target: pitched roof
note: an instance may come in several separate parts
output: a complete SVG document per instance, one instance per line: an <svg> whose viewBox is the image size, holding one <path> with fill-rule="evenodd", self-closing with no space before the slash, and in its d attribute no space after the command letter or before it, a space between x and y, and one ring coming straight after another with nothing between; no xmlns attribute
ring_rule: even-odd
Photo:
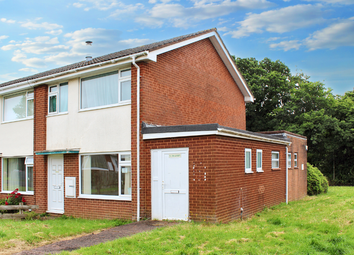
<svg viewBox="0 0 354 255"><path fill-rule="evenodd" d="M65 66L53 69L43 72L39 73L29 76L13 80L0 84L0 87L4 87L10 85L22 82L30 81L35 79L44 77L75 69L78 68L88 66L99 63L127 56L141 52L147 51L151 51L179 42L204 34L211 32L216 32L216 27L211 29L205 30L169 39L133 48L127 49L95 58L89 61L83 61Z"/></svg>

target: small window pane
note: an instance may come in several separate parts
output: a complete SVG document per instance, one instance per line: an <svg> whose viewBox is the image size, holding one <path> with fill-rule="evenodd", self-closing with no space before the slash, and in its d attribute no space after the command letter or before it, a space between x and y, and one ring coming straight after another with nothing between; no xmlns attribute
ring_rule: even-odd
<svg viewBox="0 0 354 255"><path fill-rule="evenodd" d="M34 191L33 184L33 168L32 166L28 166L27 169L28 173L27 174L28 178L27 182L28 180L28 191Z"/></svg>
<svg viewBox="0 0 354 255"><path fill-rule="evenodd" d="M49 93L50 92L56 92L57 90L57 86L54 86L50 87Z"/></svg>
<svg viewBox="0 0 354 255"><path fill-rule="evenodd" d="M131 98L131 82L130 80L128 81L121 82L121 101L123 101L130 100Z"/></svg>
<svg viewBox="0 0 354 255"><path fill-rule="evenodd" d="M279 158L279 154L277 153L272 153L272 159L278 159Z"/></svg>
<svg viewBox="0 0 354 255"><path fill-rule="evenodd" d="M131 167L129 166L122 166L121 169L121 195L131 195Z"/></svg>
<svg viewBox="0 0 354 255"><path fill-rule="evenodd" d="M257 152L257 168L262 168L262 152Z"/></svg>
<svg viewBox="0 0 354 255"><path fill-rule="evenodd" d="M121 155L121 161L131 161L131 156L129 155Z"/></svg>
<svg viewBox="0 0 354 255"><path fill-rule="evenodd" d="M59 112L67 112L68 110L68 85L67 83L65 84L61 84L59 88Z"/></svg>
<svg viewBox="0 0 354 255"><path fill-rule="evenodd" d="M131 75L131 69L127 70L125 70L121 71L121 73L120 77L130 77Z"/></svg>
<svg viewBox="0 0 354 255"><path fill-rule="evenodd" d="M33 116L34 114L34 100L32 99L28 100L27 101L27 117Z"/></svg>
<svg viewBox="0 0 354 255"><path fill-rule="evenodd" d="M56 95L54 96L50 96L49 101L49 111L50 113L55 112L57 111L56 106L57 105L56 102L57 100Z"/></svg>
<svg viewBox="0 0 354 255"><path fill-rule="evenodd" d="M28 92L27 95L28 100L29 98L33 98L34 96L34 92L32 91L33 92Z"/></svg>
<svg viewBox="0 0 354 255"><path fill-rule="evenodd" d="M8 121L26 118L26 93L22 93L14 96L8 97L4 99L4 121Z"/></svg>
<svg viewBox="0 0 354 255"><path fill-rule="evenodd" d="M246 151L246 169L252 168L251 167L251 153L248 151Z"/></svg>

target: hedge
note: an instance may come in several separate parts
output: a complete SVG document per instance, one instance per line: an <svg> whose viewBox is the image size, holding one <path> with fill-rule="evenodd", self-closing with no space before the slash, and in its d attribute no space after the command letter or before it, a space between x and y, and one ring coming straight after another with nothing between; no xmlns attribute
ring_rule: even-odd
<svg viewBox="0 0 354 255"><path fill-rule="evenodd" d="M323 193L327 193L329 184L327 179L321 172L318 168L311 165L312 164L307 163L307 191L308 195L317 195Z"/></svg>

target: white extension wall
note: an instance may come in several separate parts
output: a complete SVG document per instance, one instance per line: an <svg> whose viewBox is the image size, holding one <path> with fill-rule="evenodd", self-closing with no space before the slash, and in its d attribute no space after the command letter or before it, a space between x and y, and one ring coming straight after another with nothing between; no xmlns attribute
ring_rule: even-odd
<svg viewBox="0 0 354 255"><path fill-rule="evenodd" d="M114 151L131 151L131 105L124 105L87 111L79 111L79 79L74 79L69 81L68 94L68 113L55 115L47 117L47 150L58 150L79 148L81 153L107 152Z"/></svg>

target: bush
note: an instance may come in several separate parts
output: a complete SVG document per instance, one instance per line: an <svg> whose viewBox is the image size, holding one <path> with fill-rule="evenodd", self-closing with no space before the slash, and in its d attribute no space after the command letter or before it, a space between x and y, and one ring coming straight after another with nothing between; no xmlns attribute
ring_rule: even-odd
<svg viewBox="0 0 354 255"><path fill-rule="evenodd" d="M8 195L5 202L5 205L19 205L20 202L23 202L25 205L26 200L24 198L21 193L18 192L18 188L16 189L12 192L9 194Z"/></svg>
<svg viewBox="0 0 354 255"><path fill-rule="evenodd" d="M311 165L312 164L307 163L307 191L308 195L315 195L323 193L327 193L329 184L327 179L321 172L318 168Z"/></svg>

